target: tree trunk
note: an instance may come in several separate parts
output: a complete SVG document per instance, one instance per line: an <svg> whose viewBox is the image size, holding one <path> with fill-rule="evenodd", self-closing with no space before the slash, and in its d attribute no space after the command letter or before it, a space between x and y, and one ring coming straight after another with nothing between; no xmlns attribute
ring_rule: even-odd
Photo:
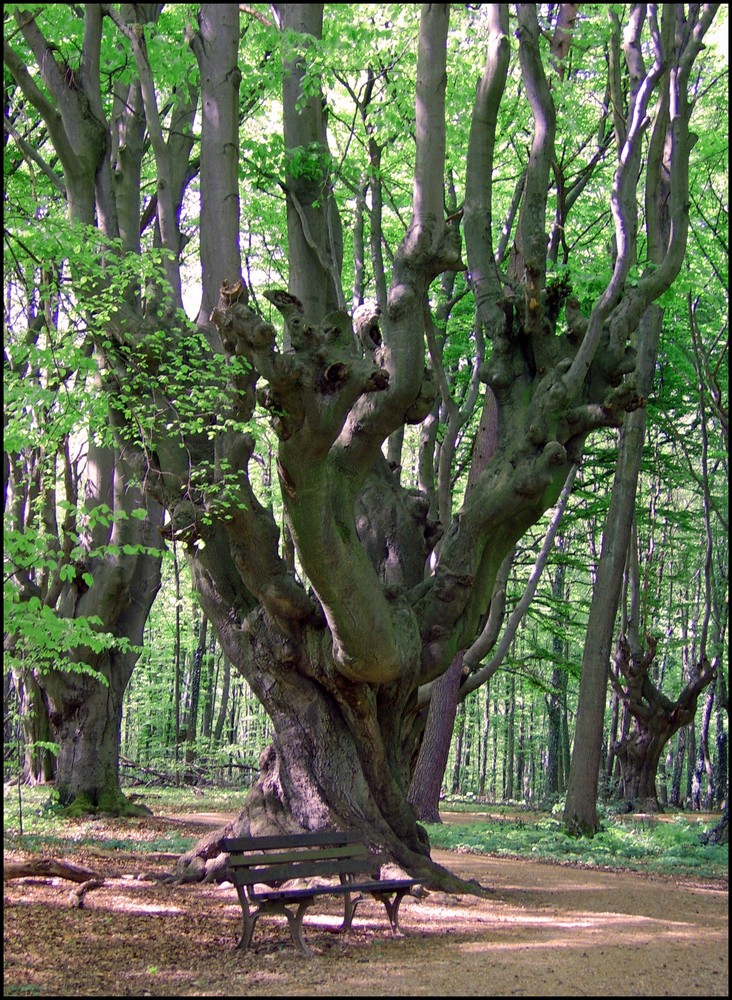
<svg viewBox="0 0 732 1000"><path fill-rule="evenodd" d="M288 202L287 220L290 273L289 291L303 303L305 315L312 323L335 310L346 307L340 279L343 253L341 223L336 203L331 193L330 160L327 140L325 107L320 94L312 92L304 81L307 73L308 50L311 38L320 38L322 34L323 4L277 4L283 30L300 34L300 40L285 63L283 81L284 136L287 172L285 188ZM307 163L301 162L304 155L308 157Z"/></svg>
<svg viewBox="0 0 732 1000"><path fill-rule="evenodd" d="M90 506L107 501L118 515L110 531L102 525L102 537L88 540L89 547L109 542L117 554L87 559L93 582L89 587L80 572L64 590L56 611L61 618L96 617L115 638L111 647L98 653L82 646L71 650L69 658L78 664L78 670L44 672L39 678L47 700L50 719L59 749L55 782L62 804L82 810L98 810L116 813L139 810L128 803L119 786L119 762L123 700L143 640L145 625L161 581L162 508L148 499L145 519L130 516L141 507L141 494L130 483L130 473L122 453L90 445L89 464L96 475L91 484L97 488ZM139 554L127 554L124 550L139 549Z"/></svg>
<svg viewBox="0 0 732 1000"><path fill-rule="evenodd" d="M199 623L199 636L197 646L194 653L191 668L190 695L185 740L185 765L191 765L195 759L195 746L197 734L201 681L203 661L206 650L208 621L204 614ZM192 780L192 776L187 773L186 780Z"/></svg>
<svg viewBox="0 0 732 1000"><path fill-rule="evenodd" d="M515 678L512 673L507 680L507 694L504 702L506 734L504 748L504 766L503 799L509 801L514 799L515 747Z"/></svg>
<svg viewBox="0 0 732 1000"><path fill-rule="evenodd" d="M453 768L450 789L452 795L460 795L461 776L463 761L463 745L465 736L466 716L466 710L465 703L461 702L457 709L456 715L458 722L453 741L454 747L454 755Z"/></svg>
<svg viewBox="0 0 732 1000"><path fill-rule="evenodd" d="M695 670L677 699L672 701L662 694L650 680L649 671L655 655L656 642L649 637L647 652L631 653L628 643L622 635L618 641L611 676L613 688L632 716L632 723L627 734L619 741L616 750L621 770L621 795L629 811L658 812L661 808L657 794L656 777L660 759L666 745L676 731L693 720L700 694L714 679L714 670L708 663L702 664Z"/></svg>
<svg viewBox="0 0 732 1000"><path fill-rule="evenodd" d="M675 752L673 758L673 766L669 801L671 805L677 808L683 806L682 786L682 779L684 762L686 754L687 731L683 729L678 732Z"/></svg>
<svg viewBox="0 0 732 1000"><path fill-rule="evenodd" d="M490 723L490 681L484 686L483 697L483 712L482 743L479 780L478 801L484 802L487 801L488 757L488 753L489 737L491 732Z"/></svg>
<svg viewBox="0 0 732 1000"><path fill-rule="evenodd" d="M618 748L617 753L622 775L620 795L629 811L650 813L662 811L657 795L656 776L660 758L667 741L665 733L652 737L648 734L635 731Z"/></svg>
<svg viewBox="0 0 732 1000"><path fill-rule="evenodd" d="M440 823L439 805L442 782L448 758L457 706L457 695L461 681L463 654L458 653L447 671L434 684L431 696L425 733L407 797L420 821L430 823ZM440 725L430 724L430 716L436 712L440 719Z"/></svg>
<svg viewBox="0 0 732 1000"><path fill-rule="evenodd" d="M222 742L227 715L229 708L229 699L231 672L230 663L225 653L222 654L223 674L222 689L217 716L213 732L213 740L215 746L219 746Z"/></svg>
<svg viewBox="0 0 732 1000"><path fill-rule="evenodd" d="M40 745L55 740L48 714L48 708L43 690L31 671L23 671L15 670L14 674L24 745L23 781L30 785L41 784L54 781L56 771L56 756L49 748Z"/></svg>
<svg viewBox="0 0 732 1000"><path fill-rule="evenodd" d="M516 742L516 798L520 800L525 800L525 792L527 765L526 752L526 722L524 709L523 698L519 699L519 717L518 732Z"/></svg>
<svg viewBox="0 0 732 1000"><path fill-rule="evenodd" d="M552 646L555 662L552 672L552 681L551 690L546 699L548 719L547 748L547 793L551 796L558 796L563 790L564 776L562 754L562 732L566 707L567 673L564 663L566 659L565 642L560 635L555 634L552 641ZM552 594L560 607L565 598L565 565L560 562L556 568L551 582ZM558 545L559 551L564 547L560 539Z"/></svg>
<svg viewBox="0 0 732 1000"><path fill-rule="evenodd" d="M77 813L99 811L115 814L138 814L149 811L129 803L121 792L119 778L120 734L124 693L136 657L121 657L111 653L106 664L99 664L108 681L108 686L86 675L61 675L48 679L47 686L51 720L59 749L57 762L56 785L60 802Z"/></svg>
<svg viewBox="0 0 732 1000"><path fill-rule="evenodd" d="M728 805L725 803L722 816L718 824L712 829L702 836L702 842L710 844L728 844Z"/></svg>
<svg viewBox="0 0 732 1000"><path fill-rule="evenodd" d="M608 789L610 787L613 779L613 772L616 766L616 752L615 748L618 741L618 732L620 717L620 702L617 695L613 694L611 705L611 717L609 729L608 752L604 770L605 774L605 784Z"/></svg>
<svg viewBox="0 0 732 1000"><path fill-rule="evenodd" d="M701 719L699 741L699 751L697 757L697 763L695 779L701 788L702 784L702 778L706 777L706 791L701 796L702 808L709 810L713 808L715 799L714 772L709 747L709 732L714 701L715 690L713 685L707 693Z"/></svg>
<svg viewBox="0 0 732 1000"><path fill-rule="evenodd" d="M273 726L275 736L260 760L260 775L236 823L226 829L256 835L271 831L317 830L327 826L360 830L373 844L381 844L398 863L432 885L466 889L466 885L429 859L429 841L406 798L410 767L403 748L414 744L413 723L402 718L389 698L369 696L357 685L340 686L329 693L303 671L275 672L283 650L280 637L263 616L258 629L247 638L234 637L211 615L227 645L230 637L239 644L239 656L231 644L227 652L239 664L265 708ZM220 830L180 859L179 870L184 877L187 869L208 861L208 870L218 871L221 838L227 834ZM318 662L311 662L307 674L321 673Z"/></svg>
<svg viewBox="0 0 732 1000"><path fill-rule="evenodd" d="M728 738L725 723L728 719L727 689L722 669L717 673L716 722L716 728L715 787L717 795L717 806L722 807L728 798L728 780L729 776L728 757Z"/></svg>

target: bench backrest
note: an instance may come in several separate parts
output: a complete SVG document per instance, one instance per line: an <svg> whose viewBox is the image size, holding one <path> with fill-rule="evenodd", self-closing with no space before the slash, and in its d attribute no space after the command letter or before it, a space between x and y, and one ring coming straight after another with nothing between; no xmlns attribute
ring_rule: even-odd
<svg viewBox="0 0 732 1000"><path fill-rule="evenodd" d="M229 866L233 869L236 885L249 887L261 882L267 884L301 878L324 877L345 874L355 875L366 872L372 867L374 860L369 854L368 847L358 833L323 831L303 834L225 839L222 843L223 849L229 853Z"/></svg>

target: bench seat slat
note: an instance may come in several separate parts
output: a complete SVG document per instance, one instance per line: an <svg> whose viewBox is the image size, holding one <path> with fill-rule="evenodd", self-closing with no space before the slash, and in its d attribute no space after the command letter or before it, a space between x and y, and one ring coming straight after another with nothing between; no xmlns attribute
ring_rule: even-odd
<svg viewBox="0 0 732 1000"><path fill-rule="evenodd" d="M357 882L325 886L304 887L299 889L269 890L256 894L257 900L262 899L271 900L308 898L312 896L329 894L336 895L357 892L366 892L374 894L389 893L410 888L415 884L413 880L376 880L361 883Z"/></svg>

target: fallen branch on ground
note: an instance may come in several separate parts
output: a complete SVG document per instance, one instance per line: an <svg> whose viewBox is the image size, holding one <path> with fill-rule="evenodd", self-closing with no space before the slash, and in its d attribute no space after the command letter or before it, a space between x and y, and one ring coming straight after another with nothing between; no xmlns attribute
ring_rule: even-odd
<svg viewBox="0 0 732 1000"><path fill-rule="evenodd" d="M99 879L97 873L81 866L51 858L41 858L17 862L8 861L4 862L4 881L25 877L58 877L81 883L85 882L91 879Z"/></svg>
<svg viewBox="0 0 732 1000"><path fill-rule="evenodd" d="M90 869L64 861L51 858L42 858L15 862L8 861L4 862L4 881L26 877L61 878L80 883L77 887L69 892L69 905L75 908L83 908L85 895L90 891L103 885L105 880Z"/></svg>

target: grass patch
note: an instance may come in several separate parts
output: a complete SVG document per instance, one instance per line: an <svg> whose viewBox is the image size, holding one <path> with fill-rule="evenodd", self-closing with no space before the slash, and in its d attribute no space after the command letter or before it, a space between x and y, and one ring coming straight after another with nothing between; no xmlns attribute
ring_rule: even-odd
<svg viewBox="0 0 732 1000"><path fill-rule="evenodd" d="M491 807L491 816L483 815L463 824L429 824L427 828L433 848L465 851L509 857L530 858L550 862L567 862L605 868L726 878L728 874L728 845L702 845L700 835L713 825L680 814L665 822L652 819L607 818L602 830L591 839L571 837L565 833L561 821L551 817L527 813L520 818L495 817L496 810Z"/></svg>
<svg viewBox="0 0 732 1000"><path fill-rule="evenodd" d="M134 794L138 800L148 806L155 814L207 812L240 812L248 789L225 787L208 787L194 791L191 786L147 788L138 787L123 789L127 795Z"/></svg>
<svg viewBox="0 0 732 1000"><path fill-rule="evenodd" d="M22 836L17 785L4 787L4 847L42 854L69 855L89 847L101 847L105 850L142 854L149 853L183 854L196 842L196 837L184 835L173 829L162 832L145 818L132 817L124 818L99 816L67 817L58 805L54 792L47 787L39 786L22 789ZM144 800L156 815L173 812L218 811L227 808L222 799L230 803L229 791L204 802L189 789L164 789L158 798L157 790ZM241 792L237 798L241 804Z"/></svg>
<svg viewBox="0 0 732 1000"><path fill-rule="evenodd" d="M106 852L115 852L137 854L164 854L179 855L186 852L196 841L196 837L186 837L174 833L168 836L158 836L151 838L140 836L121 837L105 836L107 830L98 828L92 831L82 830L70 830L67 835L27 834L20 836L17 832L4 830L4 847L7 851L12 849L42 855L52 854L59 857L68 856L92 848L102 848Z"/></svg>

